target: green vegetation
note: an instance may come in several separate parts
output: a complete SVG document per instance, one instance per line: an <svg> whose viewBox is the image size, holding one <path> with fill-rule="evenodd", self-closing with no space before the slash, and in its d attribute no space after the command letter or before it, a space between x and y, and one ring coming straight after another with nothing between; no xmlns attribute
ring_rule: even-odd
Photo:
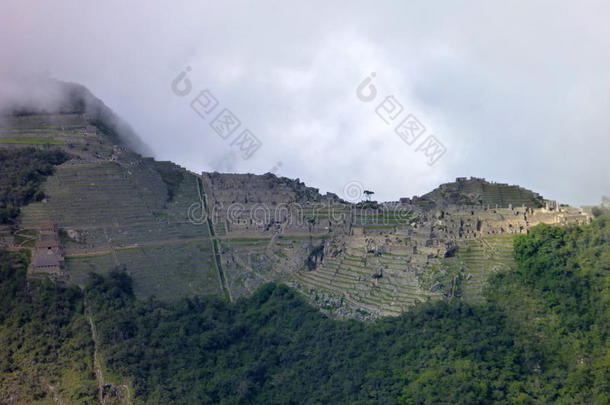
<svg viewBox="0 0 610 405"><path fill-rule="evenodd" d="M310 271L316 269L318 262L322 259L324 252L324 243L318 245L310 247L310 251L306 260L305 264Z"/></svg>
<svg viewBox="0 0 610 405"><path fill-rule="evenodd" d="M38 232L35 230L22 230L14 233L14 241L16 246L23 247L34 247L37 239L38 239Z"/></svg>
<svg viewBox="0 0 610 405"><path fill-rule="evenodd" d="M168 202L172 201L177 193L184 178L183 172L180 171L173 167L169 167L165 165L157 163L155 167L157 171L160 175L162 180L167 186L167 200Z"/></svg>
<svg viewBox="0 0 610 405"><path fill-rule="evenodd" d="M467 404L491 403L508 404L605 404L610 402L610 219L603 216L588 226L560 228L542 225L515 240L515 267L496 272L484 294L487 300L474 305L457 299L420 304L404 315L369 323L328 319L286 286L266 284L252 296L230 304L218 297L192 298L170 302L137 299L131 279L122 271L103 276L94 275L83 293L34 281L31 294L26 293L23 271L26 259L20 257L18 273L11 264L2 266L0 285L4 309L0 321L0 337L13 336L0 344L1 390L11 387L25 397L35 391L40 399L46 395L39 382L50 377L69 397L91 398L91 343L82 320L85 299L97 327L99 350L109 372L118 379L132 382L136 404ZM81 391L67 391L62 384L65 369L75 370L74 364L81 366ZM44 346L52 336L55 344L42 352L29 345L30 339ZM11 361L14 351L30 357L30 362ZM38 329L31 329L21 316L25 313ZM64 352L76 340L80 343L74 351ZM39 331L54 326L53 333ZM7 382L16 380L17 388Z"/></svg>
<svg viewBox="0 0 610 405"><path fill-rule="evenodd" d="M87 291L96 314L108 366L121 374L134 377L136 396L143 403L173 403L177 404L208 403L250 403L273 404L304 403L395 403L405 390L406 376L420 377L429 368L440 368L447 361L444 356L470 359L471 369L485 379L484 370L500 370L508 364L511 374L521 372L510 343L514 338L509 330L503 331L504 317L500 312L467 307L458 303L443 303L423 306L412 314L371 324L353 321L341 322L329 319L307 305L288 288L274 285L265 285L252 297L231 306L214 299L191 299L172 305L151 301L143 302L134 300L129 279L120 274L114 274L108 279L97 278ZM459 398L461 389L468 391L469 387L455 386L455 397ZM488 395L487 390L476 395Z"/></svg>
<svg viewBox="0 0 610 405"><path fill-rule="evenodd" d="M488 292L490 303L473 305L456 300L422 304L409 313L370 324L328 319L306 304L287 287L265 285L254 296L230 306L216 299L196 298L169 304L153 301L142 302L133 297L129 279L117 273L106 279L97 278L87 291L95 309L109 366L121 375L133 377L137 398L143 403L254 403L275 404L298 403L394 403L419 404L454 403L567 403L572 404L607 403L610 381L608 276L610 271L610 222L600 219L591 226L567 228L538 227L528 236L520 236L516 245L517 271L507 270L496 275Z"/></svg>
<svg viewBox="0 0 610 405"><path fill-rule="evenodd" d="M82 294L78 289L58 287L47 281L31 281L28 286L25 277L29 251L23 250L17 253L0 251L0 342L0 403L13 403L26 404L47 403L50 398L57 397L70 404L93 404L96 397L96 387L92 361L93 347L87 322L83 315L83 305ZM20 401L11 402L10 397Z"/></svg>
<svg viewBox="0 0 610 405"><path fill-rule="evenodd" d="M120 266L126 268L128 274L134 279L134 289L137 296L141 298L153 295L162 300L170 300L186 296L197 295L222 294L213 262L213 252L208 242L203 243L194 241L181 243L149 245L130 248L116 249L115 253L95 254L84 256L67 257L70 270L70 281L80 285L85 285L91 272L104 273L116 267L116 259Z"/></svg>
<svg viewBox="0 0 610 405"><path fill-rule="evenodd" d="M490 274L511 269L515 266L513 251L513 245L514 235L499 235L459 241L459 247L443 261L445 271L434 274L434 279L444 275L446 280L437 280L447 286L446 277L454 278L458 281L455 292L463 299L472 303L484 301L483 288L486 284Z"/></svg>
<svg viewBox="0 0 610 405"><path fill-rule="evenodd" d="M273 253L281 259L287 259L288 257L285 252L280 251L276 251Z"/></svg>
<svg viewBox="0 0 610 405"><path fill-rule="evenodd" d="M582 403L599 404L610 404L610 217L601 217L588 226L561 228L544 225L536 226L528 236L519 236L515 243L515 258L519 266L515 272L501 273L493 279L488 295L492 304L502 307L510 318L509 324L521 331L518 342L520 346L537 349L528 351L526 360L537 376L537 380L530 381L532 391L537 383L537 390L542 398L563 403L578 404Z"/></svg>
<svg viewBox="0 0 610 405"><path fill-rule="evenodd" d="M34 201L39 201L44 198L44 194L39 188L44 179L53 173L55 166L64 162L69 158L64 152L56 150L52 151L42 151L31 148L12 150L0 149L0 224L12 224L20 212L20 207Z"/></svg>
<svg viewBox="0 0 610 405"><path fill-rule="evenodd" d="M242 242L247 244L260 242L267 243L269 242L271 238L269 237L257 238L259 237L253 237L249 238L243 237L241 238L229 238L223 239L226 241L232 243L238 243Z"/></svg>

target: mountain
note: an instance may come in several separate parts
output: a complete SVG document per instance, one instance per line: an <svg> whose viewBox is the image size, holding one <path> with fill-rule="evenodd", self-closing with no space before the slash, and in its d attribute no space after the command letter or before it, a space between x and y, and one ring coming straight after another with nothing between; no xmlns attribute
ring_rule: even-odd
<svg viewBox="0 0 610 405"><path fill-rule="evenodd" d="M21 102L3 110L0 130L0 404L398 404L548 403L601 404L610 402L610 304L610 218L604 206L585 211L548 200L522 187L463 177L418 197L383 203L364 201L352 204L330 193L323 195L299 181L266 174L193 173L173 163L145 157L146 147L127 126L82 86L55 82L44 86L44 102Z"/></svg>
<svg viewBox="0 0 610 405"><path fill-rule="evenodd" d="M37 135L47 139L58 137L57 142L80 142L75 130L90 125L95 126L109 146L113 144L130 149L145 156L152 156L152 151L139 137L131 127L85 87L79 84L38 77L21 77L8 85L2 82L5 93L0 101L0 117L4 117L3 129L7 132L4 138L18 138L27 137L30 142L43 142ZM16 144L17 140L4 139L5 143Z"/></svg>
<svg viewBox="0 0 610 405"><path fill-rule="evenodd" d="M492 276L480 304L454 299L418 304L402 315L366 322L333 320L305 302L299 293L282 285L265 284L250 296L231 303L216 297L193 297L169 302L135 297L131 278L123 271L92 277L84 289L27 278L28 251L0 252L0 404L373 404L387 403L408 404L538 403L605 404L610 400L610 304L610 219L602 216L587 226L554 227L542 224L515 238L515 268L502 270Z"/></svg>
<svg viewBox="0 0 610 405"><path fill-rule="evenodd" d="M23 207L15 229L30 238L24 242L5 226L3 244L14 247L30 246L35 259L28 273L33 277L49 276L61 281L83 286L91 273L107 274L118 268L133 277L135 294L142 298L152 296L167 300L196 295L218 295L232 301L250 294L266 282L283 282L303 293L314 304L333 316L366 319L403 313L418 302L459 297L473 302L479 300L486 279L491 272L513 266L510 247L513 239L538 223L565 224L589 222L590 216L581 210L547 201L533 191L474 178L459 178L420 197L387 203L366 202L351 204L332 194L323 195L299 181L265 174L194 173L171 162L160 162L137 153L147 149L132 130L84 87L70 83L52 82L61 88L53 106L29 108L21 104L5 113L0 132L0 147L12 149L28 147L63 151L68 157L40 187L45 197ZM41 244L46 237L56 241L57 257L51 258ZM50 222L55 229L52 236L45 235Z"/></svg>

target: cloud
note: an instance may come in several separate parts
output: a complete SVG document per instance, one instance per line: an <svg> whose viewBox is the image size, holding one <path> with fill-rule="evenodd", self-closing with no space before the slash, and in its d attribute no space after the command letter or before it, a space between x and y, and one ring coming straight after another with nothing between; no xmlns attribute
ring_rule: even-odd
<svg viewBox="0 0 610 405"><path fill-rule="evenodd" d="M59 113L84 114L90 119L103 126L107 135L117 137L114 141L146 156L151 156L152 152L126 121L119 117L100 100L91 94L89 90L79 84L65 82L41 76L24 74L17 72L4 72L0 77L0 119L4 120L12 114L34 113L39 114L55 114Z"/></svg>
<svg viewBox="0 0 610 405"><path fill-rule="evenodd" d="M277 174L300 178L315 187L341 194L345 184L356 180L385 200L425 193L439 183L460 176L473 175L504 182L518 183L559 200L576 204L597 202L610 188L606 159L610 150L610 91L610 28L604 19L610 7L603 2L586 1L573 4L539 1L520 5L484 1L459 4L451 2L350 2L349 6L330 2L314 1L300 4L270 0L254 3L244 1L163 3L110 1L94 5L76 1L56 3L5 1L0 7L0 57L4 70L45 73L63 80L82 83L133 126L161 159L171 159L194 170L267 172L282 162ZM192 98L175 96L170 89L171 80L189 65L194 92L207 89L263 142L260 150L248 160L243 160L234 145L218 136L188 105ZM362 103L355 95L356 86L373 71L380 99L391 94L447 147L447 152L432 168L416 147L407 145L375 113L376 103Z"/></svg>

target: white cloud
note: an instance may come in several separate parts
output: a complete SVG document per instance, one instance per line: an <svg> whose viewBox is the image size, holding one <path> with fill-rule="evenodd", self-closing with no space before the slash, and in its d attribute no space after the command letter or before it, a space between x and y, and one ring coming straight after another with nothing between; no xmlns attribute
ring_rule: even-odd
<svg viewBox="0 0 610 405"><path fill-rule="evenodd" d="M525 185L553 198L572 203L593 203L610 188L606 159L610 150L610 27L605 20L610 7L604 2L561 3L546 1L514 3L481 1L458 5L451 2L352 2L345 4L317 1L302 3L271 1L183 2L179 3L110 1L94 5L73 0L60 2L6 1L0 5L0 57L4 69L47 72L61 79L83 83L134 126L162 159L172 159L194 170L230 170L263 173L283 162L277 174L300 178L311 185L341 194L344 184L356 179L384 200L424 193L439 183L465 174ZM264 142L260 151L246 162L190 110L187 99L179 99L170 92L170 81L186 66L192 66L190 77L196 89L208 88ZM380 96L392 94L447 146L448 152L434 167L428 167L422 154L407 146L374 113L374 104L364 104L354 96L357 84L374 70Z"/></svg>

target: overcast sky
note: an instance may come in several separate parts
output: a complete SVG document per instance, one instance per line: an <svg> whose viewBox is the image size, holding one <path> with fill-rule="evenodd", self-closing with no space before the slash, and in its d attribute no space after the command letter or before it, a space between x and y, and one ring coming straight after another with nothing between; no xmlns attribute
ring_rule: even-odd
<svg viewBox="0 0 610 405"><path fill-rule="evenodd" d="M161 160L172 160L194 171L269 172L303 180L309 185L344 196L345 185L355 182L376 193L377 200L391 200L423 193L458 176L474 176L521 185L542 193L546 197L577 205L599 202L601 194L610 194L610 7L610 2L530 1L306 1L221 1L154 2L13 1L0 2L0 72L14 71L45 74L59 79L81 83L129 122ZM236 132L224 140L210 126L211 120L226 107L242 122ZM397 123L411 113L427 130L410 146L393 131ZM191 101L207 88L220 104L212 115L202 118L190 108ZM263 144L252 157L244 160L235 139L244 128L250 130ZM403 106L402 115L386 124L375 112L377 105L391 95ZM432 166L421 147L430 134L447 150ZM374 71L375 100L366 103L356 96L356 88ZM180 97L171 90L172 80L189 66L190 94Z"/></svg>

